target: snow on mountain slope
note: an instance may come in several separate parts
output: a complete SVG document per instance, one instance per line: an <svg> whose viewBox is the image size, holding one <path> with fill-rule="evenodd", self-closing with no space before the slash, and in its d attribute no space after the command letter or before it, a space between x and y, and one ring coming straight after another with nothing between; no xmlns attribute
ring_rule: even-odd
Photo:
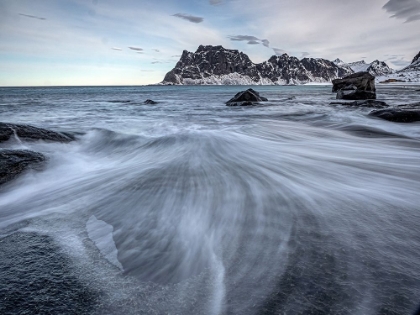
<svg viewBox="0 0 420 315"><path fill-rule="evenodd" d="M342 67L347 67L351 68L354 72L364 72L366 71L375 76L383 76L391 74L395 72L394 70L389 67L386 63L382 61L376 60L371 63L367 63L363 60L355 62L350 63L346 63L339 59L335 59L334 63Z"/></svg>
<svg viewBox="0 0 420 315"><path fill-rule="evenodd" d="M391 74L387 75L384 75L377 78L378 82L388 82L397 81L409 83L420 83L420 51L414 58L411 64L408 66Z"/></svg>
<svg viewBox="0 0 420 315"><path fill-rule="evenodd" d="M367 71L370 65L371 64L367 64L364 60L360 60L362 61L358 61L349 63L348 64L353 71L356 72L362 72Z"/></svg>

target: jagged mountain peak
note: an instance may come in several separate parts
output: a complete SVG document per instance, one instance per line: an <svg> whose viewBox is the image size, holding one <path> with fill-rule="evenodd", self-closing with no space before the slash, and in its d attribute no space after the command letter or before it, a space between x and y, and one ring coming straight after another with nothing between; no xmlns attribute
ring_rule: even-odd
<svg viewBox="0 0 420 315"><path fill-rule="evenodd" d="M340 58L336 58L333 62L334 63L337 65L347 65L347 63L346 63L342 60Z"/></svg>
<svg viewBox="0 0 420 315"><path fill-rule="evenodd" d="M184 51L180 59L173 70L167 73L162 84L291 84L313 82L329 82L333 79L352 73L351 69L343 68L334 64L333 62L323 59L304 58L300 60L296 57L285 54L271 56L268 60L258 64L253 63L245 53L230 49L226 49L221 46L200 45L195 53Z"/></svg>

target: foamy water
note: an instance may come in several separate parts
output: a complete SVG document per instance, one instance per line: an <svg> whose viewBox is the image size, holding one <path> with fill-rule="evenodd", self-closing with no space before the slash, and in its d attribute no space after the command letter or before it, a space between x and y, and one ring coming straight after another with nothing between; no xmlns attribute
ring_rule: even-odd
<svg viewBox="0 0 420 315"><path fill-rule="evenodd" d="M23 148L43 153L49 160L43 171L28 173L3 187L0 193L0 235L12 235L15 231L37 233L51 237L71 263L72 275L98 295L90 314L411 314L420 304L420 124L397 124L366 117L370 110L328 105L334 98L328 86L303 87L261 87L257 90L271 101L260 107L227 108L223 103L244 87L168 87L0 89L0 121L28 124L77 134L78 140L68 144L11 140L0 145L5 148ZM379 88L379 96L392 105L417 101L418 95L414 88ZM157 105L141 105L148 98L158 101Z"/></svg>

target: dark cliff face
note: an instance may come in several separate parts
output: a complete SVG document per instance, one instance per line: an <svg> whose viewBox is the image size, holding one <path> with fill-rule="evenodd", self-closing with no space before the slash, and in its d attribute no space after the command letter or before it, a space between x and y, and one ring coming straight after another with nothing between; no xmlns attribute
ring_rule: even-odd
<svg viewBox="0 0 420 315"><path fill-rule="evenodd" d="M229 75L235 73L241 76L248 78L256 84L262 80L271 84L319 81L329 81L352 73L351 70L338 66L332 62L322 59L305 58L301 60L295 57L284 54L280 56L272 56L269 60L259 64L254 64L247 55L237 50L232 50L226 49L221 46L206 46L200 45L195 53L189 52L185 50L174 69L167 73L162 83L167 84L182 84L192 82L204 82L208 79L217 76Z"/></svg>
<svg viewBox="0 0 420 315"><path fill-rule="evenodd" d="M212 75L227 75L236 72L250 77L254 80L258 81L259 78L257 69L255 64L251 61L247 55L237 50L231 50L225 49L221 46L206 46L200 45L196 52L192 53L184 50L180 59L173 70L170 71L165 77L164 81L177 84L181 83L182 79L192 79L197 80L208 77Z"/></svg>
<svg viewBox="0 0 420 315"><path fill-rule="evenodd" d="M413 59L412 64L416 63L416 62L420 61L420 51Z"/></svg>

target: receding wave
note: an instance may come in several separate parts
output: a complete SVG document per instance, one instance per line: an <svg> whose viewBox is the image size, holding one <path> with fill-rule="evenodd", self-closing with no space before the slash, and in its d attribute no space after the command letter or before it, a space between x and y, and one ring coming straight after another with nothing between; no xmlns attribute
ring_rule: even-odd
<svg viewBox="0 0 420 315"><path fill-rule="evenodd" d="M259 109L222 109L216 114L187 112L177 117L176 105L166 112L165 118L156 119L162 109L157 107L142 120L131 121L131 109L124 106L120 117L93 126L83 123L77 141L69 143L27 142L9 142L9 148L24 148L43 153L49 159L44 170L28 172L2 188L0 202L0 228L5 239L0 248L13 241L14 251L24 253L27 247L14 239L49 240L46 250L56 254L58 264L65 257L65 271L71 281L58 289L75 293L86 292L89 299L82 303L80 313L98 314L137 313L220 314L407 314L414 311L419 301L420 235L418 231L420 195L420 152L416 128L394 126L387 123L372 126L362 112L352 112L351 121L347 122L349 112L330 114L331 108L310 108L302 120L280 115L260 115ZM48 279L51 270L37 267L36 277ZM46 257L33 254L33 258L42 261ZM192 120L188 115L201 115Z"/></svg>

